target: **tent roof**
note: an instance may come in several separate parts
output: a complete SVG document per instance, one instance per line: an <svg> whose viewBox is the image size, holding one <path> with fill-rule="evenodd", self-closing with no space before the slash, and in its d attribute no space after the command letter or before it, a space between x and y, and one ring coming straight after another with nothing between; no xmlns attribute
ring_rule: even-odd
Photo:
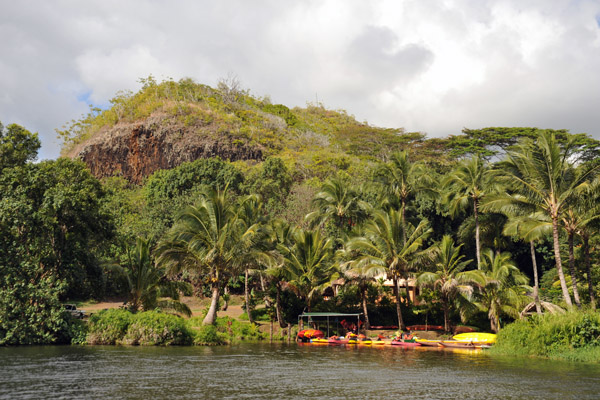
<svg viewBox="0 0 600 400"><path fill-rule="evenodd" d="M299 314L299 318L306 317L358 317L363 314L361 313L343 313L323 312L306 312L300 315Z"/></svg>

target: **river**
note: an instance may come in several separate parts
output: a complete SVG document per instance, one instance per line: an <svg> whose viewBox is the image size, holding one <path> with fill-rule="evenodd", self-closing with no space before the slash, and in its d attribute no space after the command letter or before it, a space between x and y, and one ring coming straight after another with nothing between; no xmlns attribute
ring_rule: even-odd
<svg viewBox="0 0 600 400"><path fill-rule="evenodd" d="M290 344L243 344L236 346L204 347L181 347L53 346L0 348L0 399L107 399L112 398L149 400L160 398L242 399L246 398L277 399L391 399L395 398L418 399L596 399L600 397L600 366L535 359L492 357L481 351L441 350L424 348L366 347L339 347Z"/></svg>

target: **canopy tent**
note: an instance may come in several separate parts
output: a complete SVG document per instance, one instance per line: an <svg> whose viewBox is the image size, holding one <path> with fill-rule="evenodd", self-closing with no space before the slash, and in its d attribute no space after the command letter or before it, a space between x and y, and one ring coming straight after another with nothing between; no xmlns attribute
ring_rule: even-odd
<svg viewBox="0 0 600 400"><path fill-rule="evenodd" d="M307 324L311 324L315 325L315 329L319 329L319 323L323 322L327 322L327 337L330 337L330 327L331 323L335 323L335 326L340 325L347 330L351 330L348 326L354 325L354 321L356 321L355 327L359 329L361 324L360 317L363 313L345 313L323 312L304 312L298 316L298 325L302 330L305 319Z"/></svg>

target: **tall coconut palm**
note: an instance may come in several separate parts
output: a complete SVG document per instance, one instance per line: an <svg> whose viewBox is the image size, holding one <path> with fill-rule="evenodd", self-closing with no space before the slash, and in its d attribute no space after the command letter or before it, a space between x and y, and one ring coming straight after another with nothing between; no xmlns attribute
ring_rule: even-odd
<svg viewBox="0 0 600 400"><path fill-rule="evenodd" d="M482 252L483 260L482 270L471 271L467 272L468 277L477 287L475 304L483 311L487 311L491 330L497 333L501 326L500 316L504 314L514 318L518 318L521 310L528 300L526 292L532 289L526 285L528 279L521 272L510 258L510 254L505 252L497 255L490 249L486 249Z"/></svg>
<svg viewBox="0 0 600 400"><path fill-rule="evenodd" d="M402 216L402 220L406 222L406 211L407 205L411 198L415 196L416 192L421 191L428 194L434 193L435 181L430 171L427 171L422 163L411 162L407 151L393 153L390 158L389 162L383 164L376 170L375 175L376 181L380 182L383 186L384 192L388 197L387 202L399 202L399 207Z"/></svg>
<svg viewBox="0 0 600 400"><path fill-rule="evenodd" d="M251 270L255 270L258 265L258 254L263 251L266 244L267 235L265 227L266 217L262 201L258 195L249 195L240 199L237 212L238 216L240 232L239 233L239 241L233 258L234 264L240 267L244 273L244 289L246 308L249 322L253 323L250 297L249 282L249 277Z"/></svg>
<svg viewBox="0 0 600 400"><path fill-rule="evenodd" d="M332 253L333 243L331 239L323 238L319 230L306 230L298 228L293 233L289 244L278 244L277 249L283 257L284 273L287 281L307 303L307 310L311 312L312 301L318 295L338 276Z"/></svg>
<svg viewBox="0 0 600 400"><path fill-rule="evenodd" d="M405 326L402 315L400 294L398 286L398 280L403 277L408 280L408 273L414 266L416 261L422 253L421 249L424 242L432 231L426 220L421 221L417 227L403 221L401 212L392 209L387 211L381 210L375 212L373 218L365 223L363 235L349 240L347 246L349 250L355 251L360 254L356 262L356 267L386 275L393 280L397 311L398 323L403 330Z"/></svg>
<svg viewBox="0 0 600 400"><path fill-rule="evenodd" d="M338 177L327 179L322 186L320 191L317 193L312 201L313 206L317 208L317 210L308 214L305 219L315 224L327 221L333 221L338 229L343 230L349 230L354 225L362 220L366 215L365 207L360 200L358 192L347 182Z"/></svg>
<svg viewBox="0 0 600 400"><path fill-rule="evenodd" d="M529 215L515 215L510 217L504 227L503 233L508 236L517 237L529 243L532 262L532 266L534 282L533 294L536 311L539 315L543 312L539 295L539 280L535 249L535 241L539 240L551 235L552 229L550 221L545 214L539 212Z"/></svg>
<svg viewBox="0 0 600 400"><path fill-rule="evenodd" d="M517 210L521 215L540 211L546 214L551 220L555 264L559 278L564 300L568 306L572 306L572 302L566 282L562 266L559 238L559 224L568 205L579 195L589 189L591 180L597 175L599 165L583 169L578 169L569 161L574 155L577 148L574 138L570 137L564 144L560 144L551 132L541 131L534 140L522 140L514 150L508 152L506 160L499 164L500 175L512 192L521 196L499 196L492 202L496 208L502 208L510 212Z"/></svg>
<svg viewBox="0 0 600 400"><path fill-rule="evenodd" d="M174 274L184 270L200 271L209 283L211 288L211 304L202 324L214 324L216 319L219 297L219 290L227 271L232 268L232 263L239 240L239 226L234 204L225 192L211 190L203 195L197 205L185 208L178 217L176 223L157 248L158 262Z"/></svg>
<svg viewBox="0 0 600 400"><path fill-rule="evenodd" d="M281 301L282 288L286 278L285 259L278 249L288 249L292 247L292 238L294 233L294 229L286 220L276 219L270 222L268 250L260 254L258 258L259 262L264 266L266 275L270 277L276 291L275 302L276 316L281 328L286 327L283 316Z"/></svg>
<svg viewBox="0 0 600 400"><path fill-rule="evenodd" d="M461 161L445 178L443 184L446 194L446 200L449 206L450 215L456 216L460 212L466 209L472 208L475 226L475 245L477 265L477 269L481 269L480 220L479 222L480 204L482 200L496 189L493 180L493 173L485 161L481 156L477 155L469 159Z"/></svg>
<svg viewBox="0 0 600 400"><path fill-rule="evenodd" d="M111 269L124 275L128 284L128 303L129 309L136 313L139 309L150 310L157 308L168 309L189 316L191 315L191 311L187 305L179 301L179 292L189 286L184 282L172 281L167 278L165 269L157 266L153 263L148 242L140 237L136 241L136 246L127 253L127 262L124 266L110 265Z"/></svg>
<svg viewBox="0 0 600 400"><path fill-rule="evenodd" d="M460 254L460 249L463 245L455 246L454 241L449 235L445 235L439 244L433 247L431 250L432 261L434 272L424 272L419 275L417 282L422 285L429 286L438 293L444 316L444 328L446 332L450 331L450 324L449 317L452 306L456 304L462 315L471 304L468 299L471 295L473 289L469 275L464 272L464 270L472 260L463 260L464 256Z"/></svg>

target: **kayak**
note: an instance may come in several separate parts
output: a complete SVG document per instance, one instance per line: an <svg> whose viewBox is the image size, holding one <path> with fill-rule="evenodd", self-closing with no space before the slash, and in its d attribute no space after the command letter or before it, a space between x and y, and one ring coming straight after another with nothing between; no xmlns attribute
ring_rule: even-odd
<svg viewBox="0 0 600 400"><path fill-rule="evenodd" d="M497 335L492 333L472 332L464 333L453 336L453 339L457 341L461 341L478 343L482 343L491 344L495 343Z"/></svg>
<svg viewBox="0 0 600 400"><path fill-rule="evenodd" d="M400 346L410 347L421 346L421 344L415 341L410 341L398 340L394 339L393 341L392 339L391 345Z"/></svg>
<svg viewBox="0 0 600 400"><path fill-rule="evenodd" d="M440 341L439 345L440 347L449 348L475 349L477 349L481 348L481 344L478 343L462 341L449 340L447 341Z"/></svg>
<svg viewBox="0 0 600 400"><path fill-rule="evenodd" d="M322 338L324 335L322 331L313 329L306 329L299 332L298 333L297 338L302 341L307 342L308 342L312 339L317 338Z"/></svg>
<svg viewBox="0 0 600 400"><path fill-rule="evenodd" d="M350 339L349 339L342 337L333 336L328 339L328 343L330 344L337 345L349 344Z"/></svg>
<svg viewBox="0 0 600 400"><path fill-rule="evenodd" d="M320 338L315 338L310 340L310 343L317 344L329 344L329 343L328 339Z"/></svg>
<svg viewBox="0 0 600 400"><path fill-rule="evenodd" d="M440 340L435 340L421 339L417 339L416 342L423 346L434 347L438 347Z"/></svg>

